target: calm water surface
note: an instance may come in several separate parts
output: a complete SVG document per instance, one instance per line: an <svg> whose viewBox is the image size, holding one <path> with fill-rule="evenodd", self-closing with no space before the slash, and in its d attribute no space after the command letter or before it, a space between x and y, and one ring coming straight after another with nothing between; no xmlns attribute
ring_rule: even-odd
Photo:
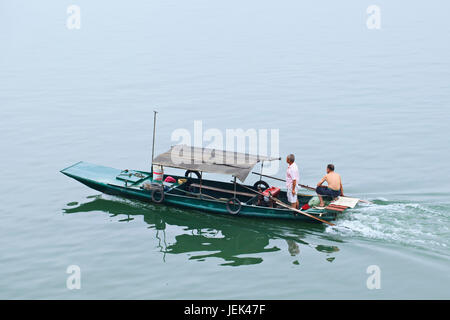
<svg viewBox="0 0 450 320"><path fill-rule="evenodd" d="M151 1L105 2L80 1L82 23L80 31L65 28L69 2L49 1L34 3L19 0L0 2L0 139L2 171L0 223L0 298L75 298L152 299L175 298L258 298L285 299L314 298L449 298L450 276L450 128L450 27L448 2L377 1L382 13L382 30L367 30L365 10L372 2L348 1L344 3L303 4L292 0L280 4L273 1ZM102 195L60 174L59 170L81 160L119 168L149 170L153 110L155 106L160 112L156 152L163 152L172 144L171 133L176 128L193 129L194 120L202 120L205 128L280 129L280 154L296 153L303 183L313 185L321 178L326 163L333 162L344 180L345 193L372 200L373 205L360 205L330 227L303 223L232 218L125 200ZM66 267L79 264L82 275L82 290L66 289ZM366 268L372 264L381 268L381 290L368 290ZM284 177L284 163L277 176Z"/></svg>

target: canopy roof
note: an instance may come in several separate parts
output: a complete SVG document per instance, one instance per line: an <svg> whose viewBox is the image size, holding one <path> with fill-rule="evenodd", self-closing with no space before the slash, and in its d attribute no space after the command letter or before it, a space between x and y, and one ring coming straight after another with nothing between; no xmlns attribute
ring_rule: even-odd
<svg viewBox="0 0 450 320"><path fill-rule="evenodd" d="M157 156L153 161L153 164L170 167L203 172L225 174L234 176L243 182L256 164L261 161L269 161L280 160L280 158L275 158L257 155L214 149L194 147L185 145L172 146L170 150Z"/></svg>

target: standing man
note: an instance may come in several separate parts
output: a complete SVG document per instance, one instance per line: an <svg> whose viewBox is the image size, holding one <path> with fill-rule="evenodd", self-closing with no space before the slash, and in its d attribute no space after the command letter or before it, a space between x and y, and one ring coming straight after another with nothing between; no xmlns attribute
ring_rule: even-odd
<svg viewBox="0 0 450 320"><path fill-rule="evenodd" d="M317 185L316 192L320 200L319 206L322 207L324 206L323 196L328 196L334 199L339 196L344 196L342 183L340 175L334 171L335 168L333 164L328 164L326 169L327 173ZM326 181L328 186L321 186Z"/></svg>
<svg viewBox="0 0 450 320"><path fill-rule="evenodd" d="M287 156L286 162L288 163L288 166L286 174L286 178L287 196L288 201L293 208L299 209L299 204L297 194L297 189L298 189L297 185L299 182L299 173L298 168L295 162L295 157L292 153Z"/></svg>

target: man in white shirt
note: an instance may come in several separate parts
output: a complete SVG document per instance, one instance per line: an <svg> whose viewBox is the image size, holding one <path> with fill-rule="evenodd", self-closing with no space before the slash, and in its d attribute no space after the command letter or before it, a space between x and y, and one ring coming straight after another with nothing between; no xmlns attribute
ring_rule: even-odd
<svg viewBox="0 0 450 320"><path fill-rule="evenodd" d="M292 208L299 209L299 204L297 194L299 179L299 173L298 168L295 162L295 156L292 154L288 154L286 161L288 164L286 175L287 198Z"/></svg>

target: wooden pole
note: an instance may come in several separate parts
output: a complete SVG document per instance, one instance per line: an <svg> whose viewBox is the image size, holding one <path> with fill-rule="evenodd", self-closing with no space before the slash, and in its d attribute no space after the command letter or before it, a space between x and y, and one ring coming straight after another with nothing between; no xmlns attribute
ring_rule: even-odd
<svg viewBox="0 0 450 320"><path fill-rule="evenodd" d="M263 172L264 161L262 161L261 164L260 176L260 180L262 180Z"/></svg>
<svg viewBox="0 0 450 320"><path fill-rule="evenodd" d="M155 109L154 111L154 115L153 132L153 137L152 148L151 165L151 172L153 175L153 169L154 151L155 143L156 125L156 116L158 112Z"/></svg>
<svg viewBox="0 0 450 320"><path fill-rule="evenodd" d="M253 174L269 178L275 180L283 182L286 182L286 180L279 178L262 174L261 173L253 172L251 173ZM297 185L299 186L306 189L313 191L315 191L315 188L305 185L299 184Z"/></svg>

